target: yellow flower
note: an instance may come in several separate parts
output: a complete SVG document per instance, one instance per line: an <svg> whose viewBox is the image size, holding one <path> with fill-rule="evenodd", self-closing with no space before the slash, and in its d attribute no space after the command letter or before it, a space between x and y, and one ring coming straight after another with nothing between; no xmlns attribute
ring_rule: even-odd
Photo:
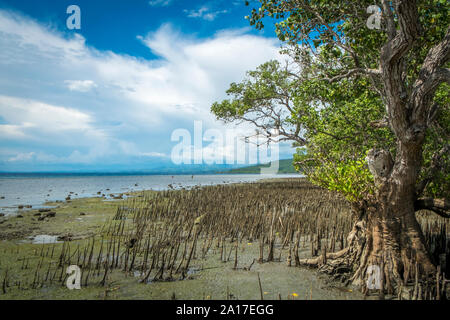
<svg viewBox="0 0 450 320"><path fill-rule="evenodd" d="M264 292L265 295L269 293L268 292Z"/></svg>
<svg viewBox="0 0 450 320"><path fill-rule="evenodd" d="M253 244L249 242L248 245L252 245Z"/></svg>
<svg viewBox="0 0 450 320"><path fill-rule="evenodd" d="M297 297L298 297L298 294L297 293L293 293L292 296Z"/></svg>

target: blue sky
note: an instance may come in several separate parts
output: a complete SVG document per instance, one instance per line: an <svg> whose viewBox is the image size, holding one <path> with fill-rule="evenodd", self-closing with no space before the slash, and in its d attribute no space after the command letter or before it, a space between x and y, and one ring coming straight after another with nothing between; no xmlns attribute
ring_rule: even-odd
<svg viewBox="0 0 450 320"><path fill-rule="evenodd" d="M204 131L210 129L242 137L251 127L226 125L215 120L209 111L211 103L226 98L225 92L231 82L241 81L247 71L271 59L282 59L278 53L280 45L270 25L263 31L254 30L244 18L256 4L246 7L243 1L231 1L136 0L132 1L82 0L76 1L56 0L0 0L0 171L117 170L142 170L171 165L173 148L178 144L170 139L176 129L186 129L194 135L194 121L201 121ZM204 141L199 150L204 159L211 154L220 154L227 160L235 152L229 144L214 145ZM66 26L67 7L74 4L81 8L81 30L68 30ZM293 151L289 145L282 145L280 158L289 158ZM248 156L247 162L251 164L255 160Z"/></svg>

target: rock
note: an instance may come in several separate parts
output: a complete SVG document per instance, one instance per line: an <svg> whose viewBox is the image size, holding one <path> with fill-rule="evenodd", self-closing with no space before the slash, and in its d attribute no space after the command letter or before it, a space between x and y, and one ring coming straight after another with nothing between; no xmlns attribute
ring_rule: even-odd
<svg viewBox="0 0 450 320"><path fill-rule="evenodd" d="M82 213L81 211L80 216L85 216L87 214L83 212Z"/></svg>
<svg viewBox="0 0 450 320"><path fill-rule="evenodd" d="M128 248L131 248L129 249L133 248L137 241L137 239L133 238L131 238L126 244Z"/></svg>
<svg viewBox="0 0 450 320"><path fill-rule="evenodd" d="M23 215L17 215L17 218L24 218Z"/></svg>
<svg viewBox="0 0 450 320"><path fill-rule="evenodd" d="M65 198L66 201L70 201L71 199L71 197L69 196Z"/></svg>
<svg viewBox="0 0 450 320"><path fill-rule="evenodd" d="M39 213L36 213L32 216L39 217L41 216L41 213L37 212Z"/></svg>
<svg viewBox="0 0 450 320"><path fill-rule="evenodd" d="M39 209L39 211L38 209L39 213L44 213L49 212L52 210L50 209Z"/></svg>
<svg viewBox="0 0 450 320"><path fill-rule="evenodd" d="M4 213L0 213L0 217L4 217L6 215Z"/></svg>
<svg viewBox="0 0 450 320"><path fill-rule="evenodd" d="M38 221L44 221L46 217L47 216L40 216L38 219Z"/></svg>
<svg viewBox="0 0 450 320"><path fill-rule="evenodd" d="M18 209L22 210L24 207L24 205L20 205L19 204Z"/></svg>
<svg viewBox="0 0 450 320"><path fill-rule="evenodd" d="M6 198L3 196L1 197L0 198L1 200L2 198L2 200Z"/></svg>
<svg viewBox="0 0 450 320"><path fill-rule="evenodd" d="M71 241L73 240L73 236L72 234L68 234L66 235L58 236L57 240L60 241Z"/></svg>
<svg viewBox="0 0 450 320"><path fill-rule="evenodd" d="M56 216L56 212L48 212L46 215L46 217L51 218Z"/></svg>
<svg viewBox="0 0 450 320"><path fill-rule="evenodd" d="M32 207L32 205L26 205L25 208L31 209Z"/></svg>

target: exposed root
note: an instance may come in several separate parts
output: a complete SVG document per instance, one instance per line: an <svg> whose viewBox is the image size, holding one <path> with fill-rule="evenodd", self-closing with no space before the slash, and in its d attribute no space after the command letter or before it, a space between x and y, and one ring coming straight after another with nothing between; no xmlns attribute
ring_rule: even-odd
<svg viewBox="0 0 450 320"><path fill-rule="evenodd" d="M380 297L384 296L385 291L392 295L396 294L403 299L419 299L421 295L415 293L411 294L407 287L408 281L413 273L416 280L414 284L414 291L428 293L430 298L433 291L432 283L424 289L425 285L418 281L423 278L427 285L431 275L435 274L435 268L431 263L422 242L418 241L420 234L417 233L417 228L412 228L407 219L402 225L408 232L402 233L402 237L395 237L395 229L400 226L393 224L389 224L384 221L377 223L367 223L363 220L356 222L349 235L347 248L334 253L323 253L319 256L311 259L299 259L300 265L317 268L321 272L330 275L334 279L339 279L347 285L351 284L360 287L363 291L367 290L368 278L373 275L369 274L367 270L373 270L374 266L379 271L376 289L380 291Z"/></svg>

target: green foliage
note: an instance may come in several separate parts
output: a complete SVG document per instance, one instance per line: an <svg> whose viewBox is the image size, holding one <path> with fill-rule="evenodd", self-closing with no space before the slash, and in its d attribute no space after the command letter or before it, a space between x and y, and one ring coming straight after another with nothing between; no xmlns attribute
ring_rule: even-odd
<svg viewBox="0 0 450 320"><path fill-rule="evenodd" d="M374 195L374 187L373 178L367 167L363 156L358 160L347 159L344 161L328 161L326 156L319 154L310 155L315 160L306 165L309 168L308 173L308 177L311 182L315 184L323 187L329 190L336 191L342 194L351 202L359 201L366 198L370 195ZM298 152L294 157L295 161L301 162L306 156ZM297 165L297 170L305 168L305 164L301 166ZM320 164L316 163L320 158Z"/></svg>
<svg viewBox="0 0 450 320"><path fill-rule="evenodd" d="M302 122L306 129L305 136L308 141L305 152L302 148L295 156L295 162L301 163L296 168L305 170L311 182L328 189L342 193L350 201L361 201L374 192L373 179L368 169L365 159L367 151L374 147L390 149L394 149L394 136L387 128L372 128L371 123L384 115L384 109L381 100L369 90L365 79L359 78L352 82L348 81L342 81L337 85L324 82L304 83L305 96L308 92L314 92L316 96L316 104L323 104L321 108L313 107L298 120Z"/></svg>
<svg viewBox="0 0 450 320"><path fill-rule="evenodd" d="M450 85L443 83L437 91L434 100L436 104L440 106L435 117L434 124L428 128L423 153L423 167L420 174L420 178L423 179L429 175L433 160L433 156L441 151L444 146L450 144ZM444 152L440 161L443 164L441 168L434 173L432 181L429 183L424 191L425 196L437 198L450 198L450 154Z"/></svg>
<svg viewBox="0 0 450 320"><path fill-rule="evenodd" d="M264 21L269 18L276 20L276 33L285 46L282 52L290 57L293 65L283 66L278 62L272 61L247 74L247 79L239 84L232 84L227 92L231 99L213 104L212 111L218 119L225 121L248 121L264 131L278 126L290 133L287 138L297 135L302 139L293 140L301 147L295 156L296 167L303 170L315 184L343 193L350 201L360 201L374 192L373 180L365 162L367 151L373 148L388 149L395 158L397 144L396 137L390 129L372 125L387 117L383 96L383 84L366 74L344 75L358 68L377 69L379 65L381 48L387 41L386 19L382 19L382 30L370 30L365 26L369 15L366 11L367 7L374 4L371 0L353 1L331 0L295 1L279 0L259 0L261 6L252 10L248 21L258 29L264 28ZM434 96L437 115L429 126L423 151L423 164L420 174L421 180L433 176L422 194L437 197L449 197L450 183L450 160L447 153L440 158L442 170L434 172L432 168L435 156L450 140L450 110L449 86L443 83ZM405 60L405 86L411 86L417 77L428 51L443 38L450 22L450 7L447 0L416 0L422 32Z"/></svg>

